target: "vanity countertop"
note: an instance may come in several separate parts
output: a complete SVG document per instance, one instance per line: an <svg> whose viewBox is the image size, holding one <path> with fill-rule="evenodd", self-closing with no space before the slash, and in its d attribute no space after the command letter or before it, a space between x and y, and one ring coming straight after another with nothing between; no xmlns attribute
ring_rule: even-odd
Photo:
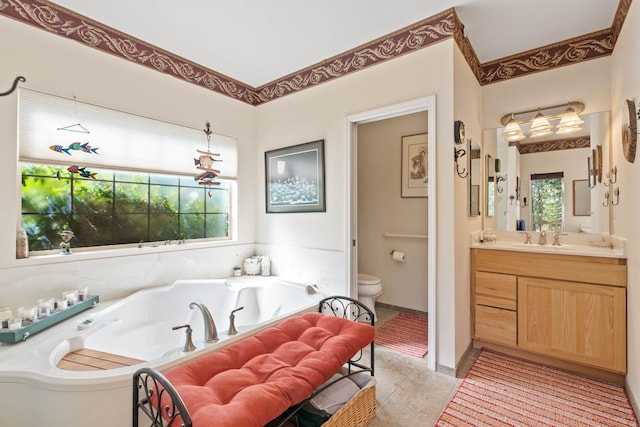
<svg viewBox="0 0 640 427"><path fill-rule="evenodd" d="M538 244L540 232L528 232L531 237L531 244L525 244L526 235L522 232L485 230L470 233L470 248L476 248L527 252L566 255L591 256L617 258L626 258L626 239L611 235L602 235L582 233L567 233L560 236L560 246L553 245L554 233L548 232L545 245ZM487 235L490 239L484 239Z"/></svg>

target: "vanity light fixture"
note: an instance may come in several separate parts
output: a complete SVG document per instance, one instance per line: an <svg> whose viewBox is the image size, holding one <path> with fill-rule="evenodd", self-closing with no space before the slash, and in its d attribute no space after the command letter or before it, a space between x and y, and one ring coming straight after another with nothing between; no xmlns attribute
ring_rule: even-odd
<svg viewBox="0 0 640 427"><path fill-rule="evenodd" d="M584 123L580 118L575 110L571 104L570 104L564 114L563 114L559 123L557 126L556 134L566 134L570 133L575 132L581 129L580 125Z"/></svg>
<svg viewBox="0 0 640 427"><path fill-rule="evenodd" d="M552 133L552 126L547 118L542 113L540 109L538 109L538 112L535 117L530 129L530 137L535 138L546 136Z"/></svg>
<svg viewBox="0 0 640 427"><path fill-rule="evenodd" d="M515 121L515 117L513 113L512 113L506 124L503 134L505 139L510 142L514 142L522 140L526 138L524 133L519 124Z"/></svg>
<svg viewBox="0 0 640 427"><path fill-rule="evenodd" d="M501 118L501 123L505 126L503 134L505 139L510 142L522 141L527 136L520 125L531 123L528 133L528 137L537 138L549 135L553 133L553 126L550 121L560 121L556 126L556 134L566 134L579 131L583 122L580 118L578 114L584 110L585 106L582 102L572 101L567 103L545 107L541 107L531 110L510 113L505 115ZM530 115L535 112L535 117Z"/></svg>

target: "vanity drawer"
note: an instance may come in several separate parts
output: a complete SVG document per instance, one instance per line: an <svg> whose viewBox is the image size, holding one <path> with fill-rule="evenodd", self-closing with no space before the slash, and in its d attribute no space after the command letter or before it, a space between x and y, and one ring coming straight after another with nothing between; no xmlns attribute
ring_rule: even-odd
<svg viewBox="0 0 640 427"><path fill-rule="evenodd" d="M475 305L475 332L476 338L512 346L517 346L517 313L513 311L479 305Z"/></svg>
<svg viewBox="0 0 640 427"><path fill-rule="evenodd" d="M475 303L481 305L512 310L516 310L517 304L517 276L513 275L501 274L485 272L475 272Z"/></svg>

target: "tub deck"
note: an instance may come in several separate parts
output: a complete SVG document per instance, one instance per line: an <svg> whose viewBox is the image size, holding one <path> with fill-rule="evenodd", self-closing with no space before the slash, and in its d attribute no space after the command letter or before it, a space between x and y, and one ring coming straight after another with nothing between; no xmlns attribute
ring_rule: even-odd
<svg viewBox="0 0 640 427"><path fill-rule="evenodd" d="M68 319L20 343L0 346L0 425L45 425L75 427L108 427L131 425L132 376L138 367L152 367L164 371L242 340L285 319L316 307L323 294L315 287L270 276L220 279L190 279L177 281L170 285L146 288L119 300L103 301L87 313L73 319ZM204 323L201 312L188 308L195 299L205 303L214 317L219 334L219 342L203 343ZM175 325L191 324L196 350L187 354L181 351L185 338L183 333L171 330ZM230 312L240 306L245 308L234 318L239 334L228 336ZM77 328L87 319L94 320L89 328ZM74 417L59 408L73 408ZM33 410L33 401L38 401L38 411Z"/></svg>
<svg viewBox="0 0 640 427"><path fill-rule="evenodd" d="M95 350L84 348L66 354L57 364L57 368L65 370L76 371L93 371L115 369L143 363L146 361L133 358Z"/></svg>

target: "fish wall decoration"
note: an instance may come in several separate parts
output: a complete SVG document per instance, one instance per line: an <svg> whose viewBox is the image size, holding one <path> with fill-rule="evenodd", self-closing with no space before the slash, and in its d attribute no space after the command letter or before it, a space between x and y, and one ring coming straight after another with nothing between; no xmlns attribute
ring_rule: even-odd
<svg viewBox="0 0 640 427"><path fill-rule="evenodd" d="M84 167L80 167L76 165L72 165L67 168L67 172L68 171L73 174L77 174L82 177L86 178L97 179L94 177L98 174L97 173L93 173L89 171Z"/></svg>
<svg viewBox="0 0 640 427"><path fill-rule="evenodd" d="M97 151L99 147L94 148L89 145L89 142L84 143L78 142L73 142L66 147L59 145L53 145L49 146L50 151L51 150L59 153L63 153L68 155L72 155L71 151L79 151L84 152L90 154L98 154Z"/></svg>

